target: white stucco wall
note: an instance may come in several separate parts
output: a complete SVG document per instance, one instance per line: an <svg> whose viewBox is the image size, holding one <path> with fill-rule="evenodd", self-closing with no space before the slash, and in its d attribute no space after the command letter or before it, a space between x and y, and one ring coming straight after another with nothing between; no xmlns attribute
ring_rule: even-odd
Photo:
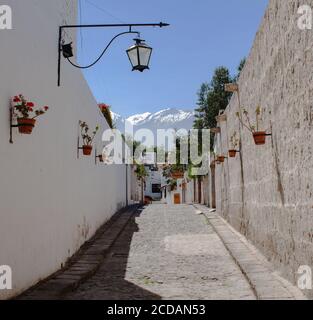
<svg viewBox="0 0 313 320"><path fill-rule="evenodd" d="M189 204L194 202L194 187L193 180L188 180L186 190L186 197L185 202Z"/></svg>
<svg viewBox="0 0 313 320"><path fill-rule="evenodd" d="M102 130L108 127L104 119L99 113L96 102L79 70L73 68L63 60L62 73L62 88L56 87L57 75L58 28L61 23L76 23L76 0L26 0L7 0L13 11L13 30L0 30L1 49L0 62L0 213L0 265L10 265L13 272L13 291L0 291L0 298L8 298L17 294L59 269L74 252L107 220L126 203L126 171L124 166L107 166L94 164L94 156L76 159L76 149L78 130L78 120L83 120L92 126L100 125ZM47 105L51 108L48 113L40 118L31 136L22 136L14 129L14 145L9 144L9 99L20 92L40 106ZM101 133L95 138L99 150L101 147ZM76 40L74 34L69 34L68 39Z"/></svg>
<svg viewBox="0 0 313 320"><path fill-rule="evenodd" d="M145 180L146 180L145 196L149 196L150 197L154 200L158 200L162 197L161 193L153 193L152 191L152 187L154 184L158 184L161 185L162 179L162 172L161 170L157 171L151 171L147 165L146 170L148 174L148 175Z"/></svg>

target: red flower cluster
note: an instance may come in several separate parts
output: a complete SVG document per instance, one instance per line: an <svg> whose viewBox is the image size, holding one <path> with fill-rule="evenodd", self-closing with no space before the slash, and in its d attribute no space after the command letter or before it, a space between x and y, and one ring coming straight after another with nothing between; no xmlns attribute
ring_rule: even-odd
<svg viewBox="0 0 313 320"><path fill-rule="evenodd" d="M105 110L110 108L110 106L106 104L102 103L98 105L100 110L101 110L101 112L105 111Z"/></svg>
<svg viewBox="0 0 313 320"><path fill-rule="evenodd" d="M112 108L108 105L103 103L102 103L98 104L98 105L101 112L105 118L110 128L113 129L114 127L113 119L112 118L112 114L110 108Z"/></svg>
<svg viewBox="0 0 313 320"><path fill-rule="evenodd" d="M39 116L44 114L44 113L48 111L49 107L47 106L44 107L40 109L34 110L35 104L32 102L26 100L22 94L19 94L12 99L13 103L14 113L18 118L30 118L34 119ZM30 116L30 113L32 113L34 112L35 116Z"/></svg>

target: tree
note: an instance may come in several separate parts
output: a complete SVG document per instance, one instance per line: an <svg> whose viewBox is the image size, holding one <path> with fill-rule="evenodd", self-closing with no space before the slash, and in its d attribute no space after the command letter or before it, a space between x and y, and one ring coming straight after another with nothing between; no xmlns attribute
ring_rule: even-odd
<svg viewBox="0 0 313 320"><path fill-rule="evenodd" d="M195 110L196 114L195 115L194 128L199 129L203 129L204 127L204 116L206 111L207 105L207 100L208 94L210 87L208 83L203 83L198 93L198 99L197 104L198 108L196 109Z"/></svg>
<svg viewBox="0 0 313 320"><path fill-rule="evenodd" d="M225 92L224 88L224 84L232 82L232 78L230 75L229 70L225 67L222 66L215 69L213 76L209 84L205 83L202 84L198 93L198 103L197 101L198 108L194 111L196 111L194 126L195 129L208 129L216 127L216 118L221 110L225 110L229 102L231 95L229 92ZM213 138L211 140L211 148L213 148ZM199 145L202 145L201 141L199 141Z"/></svg>
<svg viewBox="0 0 313 320"><path fill-rule="evenodd" d="M214 128L216 125L216 117L219 114L220 110L224 110L227 106L232 93L225 92L224 88L224 84L232 82L232 79L230 75L229 70L225 67L219 67L215 70L211 81L209 85L207 83L203 83L198 93L198 107L196 110L196 119L194 124L194 128L199 129L205 129Z"/></svg>
<svg viewBox="0 0 313 320"><path fill-rule="evenodd" d="M237 69L237 74L234 78L234 82L237 82L239 80L240 76L241 73L244 67L246 62L246 58L244 57L240 62L240 63Z"/></svg>

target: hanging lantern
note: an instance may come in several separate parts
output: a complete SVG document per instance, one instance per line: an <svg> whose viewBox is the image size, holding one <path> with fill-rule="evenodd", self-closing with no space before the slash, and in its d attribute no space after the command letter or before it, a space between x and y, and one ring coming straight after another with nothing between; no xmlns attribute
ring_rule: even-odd
<svg viewBox="0 0 313 320"><path fill-rule="evenodd" d="M137 42L134 45L127 50L127 54L132 65L133 69L133 71L138 71L142 72L147 69L149 69L149 65L152 52L153 49L145 44L143 40L139 39L135 39L133 40Z"/></svg>

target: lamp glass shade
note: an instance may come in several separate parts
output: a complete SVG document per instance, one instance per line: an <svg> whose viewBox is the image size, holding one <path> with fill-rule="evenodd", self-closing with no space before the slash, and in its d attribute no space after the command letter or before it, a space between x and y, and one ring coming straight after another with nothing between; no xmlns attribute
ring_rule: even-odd
<svg viewBox="0 0 313 320"><path fill-rule="evenodd" d="M132 65L132 67L139 65L138 54L137 47L134 46L127 50L127 53L130 61Z"/></svg>
<svg viewBox="0 0 313 320"><path fill-rule="evenodd" d="M131 47L127 50L127 54L132 65L134 71L136 70L142 72L147 69L149 69L150 57L151 59L152 51L153 49L145 44L143 41L144 40L136 39L135 38L136 44Z"/></svg>

